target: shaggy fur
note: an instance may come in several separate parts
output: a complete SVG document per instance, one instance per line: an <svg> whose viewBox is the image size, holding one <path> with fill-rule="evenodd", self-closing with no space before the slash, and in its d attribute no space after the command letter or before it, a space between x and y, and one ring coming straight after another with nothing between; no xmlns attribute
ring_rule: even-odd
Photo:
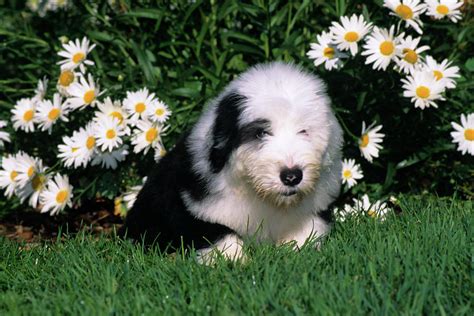
<svg viewBox="0 0 474 316"><path fill-rule="evenodd" d="M231 82L225 90L210 104L197 123L158 164L139 194L136 202L127 216L124 229L129 237L139 240L143 238L146 244L157 242L161 248L174 249L181 246L192 246L205 256L215 248L230 258L241 257L242 238L250 236L277 244L293 241L300 247L310 237L323 235L328 232L330 225L328 221L329 206L339 194L340 186L342 132L333 113L322 81L294 65L281 63L271 63L253 67Z"/></svg>

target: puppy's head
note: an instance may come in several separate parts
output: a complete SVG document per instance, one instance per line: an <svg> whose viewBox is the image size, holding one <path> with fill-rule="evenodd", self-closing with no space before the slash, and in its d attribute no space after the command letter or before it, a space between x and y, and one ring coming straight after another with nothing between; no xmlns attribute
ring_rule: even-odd
<svg viewBox="0 0 474 316"><path fill-rule="evenodd" d="M297 205L303 198L315 190L321 173L328 165L328 151L340 149L340 134L339 127L331 111L323 83L316 77L305 73L295 66L279 63L273 63L268 65L258 66L245 73L231 84L217 102L215 109L214 123L210 131L211 145L209 149L210 171L214 173L227 172L235 181L235 185L241 184L254 191L258 198L268 201L278 207L287 208ZM336 129L338 135L332 135Z"/></svg>

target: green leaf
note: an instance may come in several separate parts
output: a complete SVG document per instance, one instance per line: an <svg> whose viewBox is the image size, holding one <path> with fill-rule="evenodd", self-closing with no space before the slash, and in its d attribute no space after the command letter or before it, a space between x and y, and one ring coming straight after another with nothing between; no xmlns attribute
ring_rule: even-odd
<svg viewBox="0 0 474 316"><path fill-rule="evenodd" d="M470 72L474 72L474 58L470 58L466 61L465 65L466 69L470 71Z"/></svg>

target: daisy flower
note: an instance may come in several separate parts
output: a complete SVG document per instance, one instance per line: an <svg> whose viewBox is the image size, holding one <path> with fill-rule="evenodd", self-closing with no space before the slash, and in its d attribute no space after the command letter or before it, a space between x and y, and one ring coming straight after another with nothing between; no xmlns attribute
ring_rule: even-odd
<svg viewBox="0 0 474 316"><path fill-rule="evenodd" d="M116 150L109 152L97 152L94 156L91 164L92 166L99 165L103 168L110 169L117 169L118 163L124 161L129 152L128 151L128 146L124 144L124 146Z"/></svg>
<svg viewBox="0 0 474 316"><path fill-rule="evenodd" d="M24 98L19 100L11 111L12 115L11 121L12 119L14 129L16 130L20 129L26 132L33 132L35 129L34 123L35 119L35 102L31 99Z"/></svg>
<svg viewBox="0 0 474 316"><path fill-rule="evenodd" d="M154 147L154 158L157 163L161 158L165 156L167 152L165 148L164 149L164 145L160 142L161 143L157 143Z"/></svg>
<svg viewBox="0 0 474 316"><path fill-rule="evenodd" d="M36 111L36 122L38 122L40 127L43 132L47 130L50 135L52 130L52 125L56 123L59 119L65 122L68 122L68 118L64 115L66 115L60 94L55 93L53 97L53 101L49 100L44 100L39 102Z"/></svg>
<svg viewBox="0 0 474 316"><path fill-rule="evenodd" d="M444 59L441 63L437 63L431 56L426 56L424 67L424 70L431 72L437 81L443 81L446 88L451 89L456 88L456 83L454 78L459 78L460 76L459 71L459 67L455 66L450 67L451 62L446 59Z"/></svg>
<svg viewBox="0 0 474 316"><path fill-rule="evenodd" d="M0 131L0 148L3 148L4 146L4 142L10 142L10 137L9 133L4 131ZM3 120L0 120L0 129L1 129L7 126L7 122Z"/></svg>
<svg viewBox="0 0 474 316"><path fill-rule="evenodd" d="M152 104L149 110L150 115L149 118L151 121L159 123L164 123L167 121L171 114L171 112L168 107L165 103L159 100L158 100Z"/></svg>
<svg viewBox="0 0 474 316"><path fill-rule="evenodd" d="M343 166L341 175L343 183L347 183L348 187L349 188L353 187L356 183L357 185L357 180L363 178L363 173L361 169L359 164L355 164L355 160L353 159L344 159L342 163Z"/></svg>
<svg viewBox="0 0 474 316"><path fill-rule="evenodd" d="M96 111L95 116L96 116L95 120L99 120L103 117L114 117L119 120L119 124L123 126L126 131L127 135L130 134L130 129L127 124L128 122L128 115L122 106L121 101L112 101L110 97L105 98L103 103L99 102L98 107L99 111Z"/></svg>
<svg viewBox="0 0 474 316"><path fill-rule="evenodd" d="M405 97L411 98L411 102L414 102L415 108L418 107L422 109L432 106L437 108L437 104L433 101L440 100L445 100L441 95L442 92L444 92L445 88L444 82L439 81L435 78L431 72L423 71L417 71L412 74L414 75L409 75L406 79L402 79L403 87L405 90L402 95Z"/></svg>
<svg viewBox="0 0 474 316"><path fill-rule="evenodd" d="M474 112L467 115L463 114L461 116L461 125L455 122L450 122L455 131L450 133L453 139L453 143L458 143L458 147L457 150L462 152L463 156L466 152L474 156Z"/></svg>
<svg viewBox="0 0 474 316"><path fill-rule="evenodd" d="M29 197L28 203L31 207L36 208L40 199L40 195L46 187L46 183L50 177L44 173L45 169L42 169L37 171L33 178L23 187L19 188L16 193L22 203Z"/></svg>
<svg viewBox="0 0 474 316"><path fill-rule="evenodd" d="M420 34L424 33L421 28L422 24L423 25L420 19L420 15L426 10L425 4L422 3L418 0L384 0L384 6L392 10L391 15L396 16L405 22L406 26L412 27L414 29Z"/></svg>
<svg viewBox="0 0 474 316"><path fill-rule="evenodd" d="M385 135L386 134L378 133L382 128L382 124L374 127L375 122L370 125L367 129L364 121L362 124L362 130L361 137L359 140L359 148L361 152L361 155L371 163L373 162L373 157L377 158L379 154L379 150L382 149L381 144Z"/></svg>
<svg viewBox="0 0 474 316"><path fill-rule="evenodd" d="M162 128L161 124L143 120L139 120L137 124L137 128L134 136L132 139L132 145L135 145L134 149L134 153L138 153L142 151L146 154L150 148L155 146L155 145L160 143L161 139L160 134L162 132Z"/></svg>
<svg viewBox="0 0 474 316"><path fill-rule="evenodd" d="M74 43L73 41L63 44L63 50L59 51L57 54L65 59L57 63L61 65L61 70L66 70L64 69L72 70L78 67L82 73L85 73L85 65L89 66L94 65L94 62L87 59L87 55L92 51L96 44L90 45L88 38L84 37L81 42L77 38Z"/></svg>
<svg viewBox="0 0 474 316"><path fill-rule="evenodd" d="M17 186L17 179L18 173L17 168L16 157L12 155L7 155L9 156L2 157L2 168L0 171L0 188L5 189L5 196L9 199L13 195Z"/></svg>
<svg viewBox="0 0 474 316"><path fill-rule="evenodd" d="M43 79L38 81L37 88L35 91L35 95L33 98L34 101L38 102L43 100L44 99L47 92L48 81L49 81L45 76Z"/></svg>
<svg viewBox="0 0 474 316"><path fill-rule="evenodd" d="M343 208L341 209L338 208L334 209L334 213L337 220L341 222L343 222L347 219L351 217L356 216L361 214L361 211L358 209L348 204L345 204Z"/></svg>
<svg viewBox="0 0 474 316"><path fill-rule="evenodd" d="M68 92L68 88L74 83L77 82L77 79L80 75L71 70L62 70L59 76L56 87L60 94L67 97L70 96Z"/></svg>
<svg viewBox="0 0 474 316"><path fill-rule="evenodd" d="M63 9L67 8L70 4L70 1L68 0L51 0L53 1L48 1L47 5L47 9L50 11L56 11L59 9Z"/></svg>
<svg viewBox="0 0 474 316"><path fill-rule="evenodd" d="M388 66L393 59L401 52L399 47L400 39L404 36L404 32L398 36L394 37L394 26L392 25L389 30L375 26L373 31L368 38L364 47L365 50L361 54L367 57L365 64L373 63L373 69L377 70L381 69L385 71Z"/></svg>
<svg viewBox="0 0 474 316"><path fill-rule="evenodd" d="M311 49L306 54L310 59L314 59L314 65L318 66L324 63L325 69L330 70L339 68L342 64L341 58L347 57L347 55L340 52L332 42L332 34L327 32L323 32L319 35L317 35L317 43L311 43L310 45Z"/></svg>
<svg viewBox="0 0 474 316"><path fill-rule="evenodd" d="M361 14L358 18L356 14L354 14L349 18L343 15L340 20L341 24L337 22L332 22L332 26L330 27L330 31L333 35L333 41L337 48L343 51L349 50L354 57L358 51L358 43L371 29L372 24L365 21L363 16Z"/></svg>
<svg viewBox="0 0 474 316"><path fill-rule="evenodd" d="M135 126L139 119L146 119L149 115L153 103L157 102L154 92L150 94L147 88L144 88L135 92L127 92L127 96L123 102L123 106L130 116L130 122Z"/></svg>
<svg viewBox="0 0 474 316"><path fill-rule="evenodd" d="M44 171L43 165L42 161L38 158L33 157L23 152L19 152L16 156L16 167L17 175L15 178L20 188L26 186L28 182L32 180L37 173Z"/></svg>
<svg viewBox="0 0 474 316"><path fill-rule="evenodd" d="M123 196L123 200L126 204L127 210L130 210L135 202L137 198L138 194L141 190L147 179L147 177L144 177L142 180L142 184L131 187Z"/></svg>
<svg viewBox="0 0 474 316"><path fill-rule="evenodd" d="M427 9L426 14L436 19L442 19L446 17L450 19L451 21L455 23L462 18L459 8L463 5L463 1L451 0L427 0L425 1Z"/></svg>
<svg viewBox="0 0 474 316"><path fill-rule="evenodd" d="M422 60L419 54L425 51L430 49L429 46L425 46L417 47L422 37L416 38L412 38L410 35L405 38L400 38L400 45L401 53L396 60L398 68L404 73L409 74L422 67Z"/></svg>
<svg viewBox="0 0 474 316"><path fill-rule="evenodd" d="M120 147L123 143L122 137L126 134L125 130L120 123L118 119L114 117L109 116L107 117L102 117L95 121L94 132L94 136L97 141L97 146L101 146L100 147L102 151L111 151L115 148Z"/></svg>
<svg viewBox="0 0 474 316"><path fill-rule="evenodd" d="M385 202L377 201L373 203L370 202L369 198L367 194L363 195L361 200L354 199L354 208L367 214L369 217L376 218L383 220L385 219L385 217L390 209L389 208Z"/></svg>
<svg viewBox="0 0 474 316"><path fill-rule="evenodd" d="M58 213L63 210L67 206L72 207L73 187L69 183L69 179L67 176L63 176L56 174L53 179L49 180L46 185L47 188L41 193L40 198L42 206L41 213L50 212L50 215L54 215Z"/></svg>
<svg viewBox="0 0 474 316"><path fill-rule="evenodd" d="M58 156L63 162L66 167L70 167L74 164L74 168L78 168L80 166L86 167L88 163L91 159L93 155L96 148L96 140L94 136L94 123L89 123L86 127L74 132L72 137L63 137L63 144L59 145L58 148L59 152Z"/></svg>
<svg viewBox="0 0 474 316"><path fill-rule="evenodd" d="M67 99L67 106L73 110L78 109L82 109L89 105L94 106L98 102L97 98L106 91L100 91L98 86L94 81L93 77L89 73L88 77L88 81L84 76L80 76L79 82L72 83L67 90L68 95L71 97Z"/></svg>

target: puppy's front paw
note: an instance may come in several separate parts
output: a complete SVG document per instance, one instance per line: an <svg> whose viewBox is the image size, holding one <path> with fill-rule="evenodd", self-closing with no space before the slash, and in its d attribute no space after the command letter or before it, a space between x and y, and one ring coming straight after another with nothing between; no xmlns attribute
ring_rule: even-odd
<svg viewBox="0 0 474 316"><path fill-rule="evenodd" d="M228 260L235 261L244 262L246 261L246 257L243 252L243 242L241 238L235 234L228 234L214 244L207 248L202 249L198 250L197 255L197 260L200 264L209 265L214 265L219 257L223 257Z"/></svg>

